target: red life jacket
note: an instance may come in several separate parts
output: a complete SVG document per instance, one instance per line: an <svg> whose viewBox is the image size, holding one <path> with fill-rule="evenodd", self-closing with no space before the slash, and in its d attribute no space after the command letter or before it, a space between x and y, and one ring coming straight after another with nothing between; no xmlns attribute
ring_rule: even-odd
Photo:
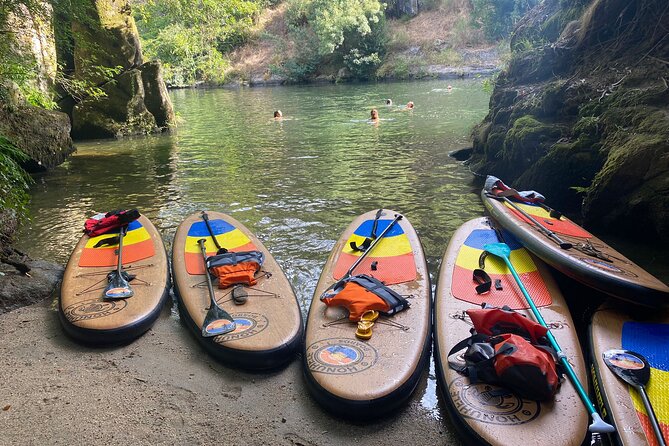
<svg viewBox="0 0 669 446"><path fill-rule="evenodd" d="M257 251L229 252L212 256L207 258L207 267L210 273L218 278L218 287L222 289L237 284L243 284L249 286L253 286L258 283L255 275L260 269L264 261L264 253Z"/></svg>
<svg viewBox="0 0 669 446"><path fill-rule="evenodd" d="M91 237L94 237L111 231L122 226L126 225L139 218L140 214L136 208L131 210L117 210L108 212L101 218L91 218L87 219L84 225L84 232Z"/></svg>
<svg viewBox="0 0 669 446"><path fill-rule="evenodd" d="M474 326L475 334L455 345L449 353L449 367L469 377L472 383L484 382L505 387L521 397L534 400L543 401L551 399L560 387L559 369L556 363L557 353L549 346L545 336L547 332L546 328L509 309L491 308L467 310ZM451 356L466 348L463 365L451 360Z"/></svg>

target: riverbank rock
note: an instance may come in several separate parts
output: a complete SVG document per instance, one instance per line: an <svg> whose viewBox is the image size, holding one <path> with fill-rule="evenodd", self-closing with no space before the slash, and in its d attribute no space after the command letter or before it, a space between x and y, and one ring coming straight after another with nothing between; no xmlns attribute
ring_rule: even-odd
<svg viewBox="0 0 669 446"><path fill-rule="evenodd" d="M521 21L511 40L513 55L508 68L497 79L488 115L473 133L473 154L470 165L480 174L494 174L517 188L540 190L554 207L570 211L581 210L584 221L589 227L655 237L669 242L669 126L667 61L669 57L669 40L659 30L666 4L663 0L642 0L631 3L620 0L544 2Z"/></svg>
<svg viewBox="0 0 669 446"><path fill-rule="evenodd" d="M4 248L0 254L0 314L28 305L38 302L50 297L63 276L64 267L47 261L30 259L28 256L10 248Z"/></svg>
<svg viewBox="0 0 669 446"><path fill-rule="evenodd" d="M39 171L52 168L62 163L66 157L75 151L70 134L70 120L66 114L27 105L21 106L11 106L0 103L0 134L5 136L17 147L31 157L26 167L28 171Z"/></svg>

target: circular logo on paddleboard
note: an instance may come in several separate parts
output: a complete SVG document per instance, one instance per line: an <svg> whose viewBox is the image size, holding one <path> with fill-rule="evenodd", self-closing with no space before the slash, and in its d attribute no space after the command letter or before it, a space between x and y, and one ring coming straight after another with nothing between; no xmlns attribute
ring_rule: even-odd
<svg viewBox="0 0 669 446"><path fill-rule="evenodd" d="M357 373L372 367L376 363L378 356L377 351L372 347L366 343L361 342L354 339L338 338L330 338L313 343L307 349L307 363L310 370L314 372L329 374L341 375Z"/></svg>
<svg viewBox="0 0 669 446"><path fill-rule="evenodd" d="M502 425L517 425L526 423L536 418L540 412L540 402L524 399L503 388L483 383L470 384L468 378L460 376L451 382L449 386L449 393L455 407L461 416L484 423Z"/></svg>
<svg viewBox="0 0 669 446"><path fill-rule="evenodd" d="M102 301L98 299L91 299L85 301L73 304L65 308L63 311L67 319L72 323L84 320L95 319L108 316L117 313L127 306L127 300L118 300Z"/></svg>
<svg viewBox="0 0 669 446"><path fill-rule="evenodd" d="M236 326L235 330L226 334L216 337L216 341L219 342L234 340L246 338L253 336L261 332L267 328L269 324L269 321L266 316L256 313L245 312L231 314L235 322Z"/></svg>

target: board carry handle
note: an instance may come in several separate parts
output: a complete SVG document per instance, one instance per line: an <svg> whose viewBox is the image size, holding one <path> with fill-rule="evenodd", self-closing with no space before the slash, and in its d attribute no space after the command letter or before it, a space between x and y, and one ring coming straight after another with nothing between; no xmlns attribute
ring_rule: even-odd
<svg viewBox="0 0 669 446"><path fill-rule="evenodd" d="M608 433L615 432L614 426L603 421L584 389L579 379L568 360L565 354L560 347L535 304L532 298L527 291L510 260L509 257L511 251L509 247L506 243L493 243L483 245L483 250L502 259L508 268L530 307L533 314L537 321L541 325L547 329L547 337L552 347L556 350L559 361L563 367L569 379L574 386L583 404L586 408L592 418L592 422L588 429L592 433Z"/></svg>

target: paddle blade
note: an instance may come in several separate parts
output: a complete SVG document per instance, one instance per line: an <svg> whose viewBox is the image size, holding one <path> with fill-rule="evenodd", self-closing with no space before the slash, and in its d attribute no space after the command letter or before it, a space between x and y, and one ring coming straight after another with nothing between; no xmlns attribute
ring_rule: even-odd
<svg viewBox="0 0 669 446"><path fill-rule="evenodd" d="M120 274L116 271L111 271L108 275L108 280L109 282L104 291L103 298L110 300L125 299L133 296L134 292L123 274Z"/></svg>
<svg viewBox="0 0 669 446"><path fill-rule="evenodd" d="M233 318L226 312L217 306L212 305L205 318L202 328L202 337L212 337L222 335L234 331L236 328L236 324Z"/></svg>
<svg viewBox="0 0 669 446"><path fill-rule="evenodd" d="M484 250L495 256L502 258L509 258L511 250L508 245L504 243L493 243L489 244L485 244L483 247Z"/></svg>
<svg viewBox="0 0 669 446"><path fill-rule="evenodd" d="M613 373L633 387L644 386L648 381L650 377L650 365L644 357L637 353L632 351L619 349L606 350L602 355L605 363Z"/></svg>

